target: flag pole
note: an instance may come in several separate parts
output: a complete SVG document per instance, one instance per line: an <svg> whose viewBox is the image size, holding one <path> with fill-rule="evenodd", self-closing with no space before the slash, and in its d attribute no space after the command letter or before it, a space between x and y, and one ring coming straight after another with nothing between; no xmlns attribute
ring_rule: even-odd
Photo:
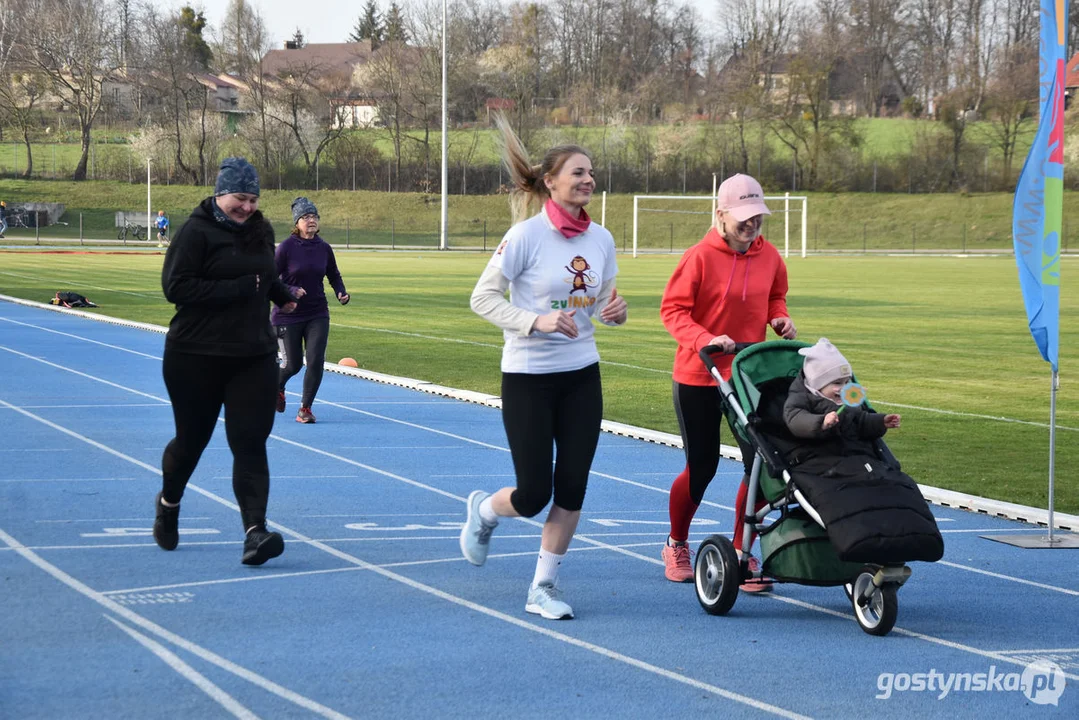
<svg viewBox="0 0 1079 720"><path fill-rule="evenodd" d="M1051 547L1054 543L1054 488L1055 466L1055 433L1056 399L1059 386L1059 376L1058 371L1054 369L1052 373L1050 400L1050 425L1049 444L1050 448L1049 463L1048 508L1048 543Z"/></svg>

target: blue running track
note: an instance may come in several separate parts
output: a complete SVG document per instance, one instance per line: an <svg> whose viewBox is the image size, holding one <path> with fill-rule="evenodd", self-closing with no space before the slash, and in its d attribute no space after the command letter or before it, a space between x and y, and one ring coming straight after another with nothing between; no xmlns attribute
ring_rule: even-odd
<svg viewBox="0 0 1079 720"><path fill-rule="evenodd" d="M243 717L461 718L936 717L1079 717L1079 574L1074 551L1025 550L982 538L983 534L1038 533L1031 525L934 506L947 544L943 562L913 565L913 578L899 591L899 621L890 635L878 639L859 630L842 589L783 584L770 595L741 595L728 617L710 617L698 606L693 585L666 582L659 556L667 522L667 489L684 462L678 449L607 434L602 436L580 527L559 579L578 618L552 623L523 612L541 527L533 520L505 520L494 534L489 562L479 569L462 560L457 540L468 492L512 484L512 468L498 409L328 372L316 403L317 425L295 424L296 394L277 421L269 446L272 481L269 518L286 539L285 555L257 569L240 565L242 531L231 489L231 456L219 429L183 498L180 547L171 553L157 549L150 532L162 448L172 435L172 418L159 368L164 337L158 332L0 301L0 625L0 718L192 718ZM713 533L729 534L739 466L725 460L692 528L692 546Z"/></svg>

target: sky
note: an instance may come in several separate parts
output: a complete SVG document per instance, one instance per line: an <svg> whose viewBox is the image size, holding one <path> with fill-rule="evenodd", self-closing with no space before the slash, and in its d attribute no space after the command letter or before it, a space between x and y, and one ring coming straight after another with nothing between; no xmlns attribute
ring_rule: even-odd
<svg viewBox="0 0 1079 720"><path fill-rule="evenodd" d="M262 13L275 46L280 48L286 39L291 38L298 26L308 42L321 43L345 42L366 4L365 0L281 0L247 0ZM208 21L215 28L220 27L229 0L190 0L186 2L174 0L173 5L177 8L187 4L204 9ZM716 0L689 0L696 6L701 17L707 21L706 11L712 14L716 11ZM389 6L389 0L378 0L378 6L383 10ZM408 2L398 1L403 7ZM302 6L302 13L296 10Z"/></svg>

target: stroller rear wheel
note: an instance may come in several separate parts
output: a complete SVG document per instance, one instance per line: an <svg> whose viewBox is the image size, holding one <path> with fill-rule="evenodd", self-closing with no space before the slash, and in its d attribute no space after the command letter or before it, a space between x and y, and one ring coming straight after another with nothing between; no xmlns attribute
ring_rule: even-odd
<svg viewBox="0 0 1079 720"><path fill-rule="evenodd" d="M734 547L730 540L723 536L713 535L702 542L698 549L694 569L695 584L698 600L704 610L711 615L725 615L731 608L737 599L740 582L739 561Z"/></svg>
<svg viewBox="0 0 1079 720"><path fill-rule="evenodd" d="M868 565L858 576L851 585L850 596L855 617L860 627L868 634L879 636L887 635L893 628L898 616L897 584L889 582L877 587L873 586L873 578L879 569Z"/></svg>

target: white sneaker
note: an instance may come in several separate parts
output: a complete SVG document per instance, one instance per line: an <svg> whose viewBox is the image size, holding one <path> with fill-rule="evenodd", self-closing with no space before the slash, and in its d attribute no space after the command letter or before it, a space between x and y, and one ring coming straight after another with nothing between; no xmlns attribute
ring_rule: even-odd
<svg viewBox="0 0 1079 720"><path fill-rule="evenodd" d="M490 537L497 524L489 525L480 517L479 506L490 494L476 489L469 496L466 503L467 509L466 520L462 528L459 540L462 553L471 564L479 566L484 564L488 554Z"/></svg>
<svg viewBox="0 0 1079 720"><path fill-rule="evenodd" d="M561 599L562 592L551 583L544 583L530 588L525 609L528 613L537 614L546 619L555 620L570 619L574 617L572 608Z"/></svg>

